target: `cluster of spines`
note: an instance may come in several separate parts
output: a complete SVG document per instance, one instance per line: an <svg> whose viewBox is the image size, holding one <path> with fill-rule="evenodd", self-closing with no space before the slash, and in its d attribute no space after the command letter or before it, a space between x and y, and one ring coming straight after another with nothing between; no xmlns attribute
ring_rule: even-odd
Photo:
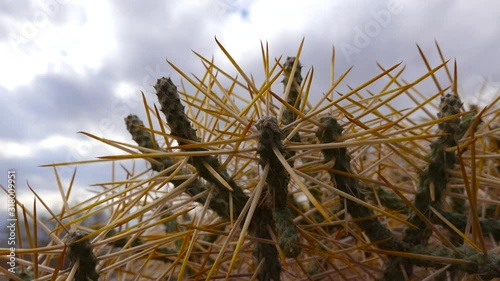
<svg viewBox="0 0 500 281"><path fill-rule="evenodd" d="M479 274L485 281L497 276L500 272L500 260L497 255L490 253L486 256L476 250L464 246L457 247L455 252L446 246L432 247L426 247L424 243L408 243L407 239L402 241L398 239L384 226L375 218L362 220L357 223L372 242L384 241L376 245L385 250L409 252L415 254L463 259L471 263L464 265L452 265L449 270L455 270ZM346 174L352 174L350 167L350 158L346 148L323 149L324 162L334 161L333 166L330 170L330 174L337 188L364 201L364 195L356 178ZM386 268L381 280L403 280L405 276L412 275L412 265L437 268L443 267L439 262L417 259L410 259L393 256L386 262ZM321 143L335 142L341 134L343 129L334 118L324 117L320 121L324 126L317 131L317 136ZM373 211L352 201L346 200L347 210L353 218L360 218L373 217ZM419 230L422 239L428 239L427 234L420 232L428 226L419 224L421 229L411 228L417 238ZM450 127L455 128L458 123L454 122ZM445 110L450 107L440 106ZM410 215L409 221L414 221ZM420 196L414 200L421 200ZM343 172L345 173L336 173L336 171ZM432 203L427 200L427 204ZM442 99L446 101L451 99ZM401 271L403 267L405 272Z"/></svg>
<svg viewBox="0 0 500 281"><path fill-rule="evenodd" d="M273 151L266 151L263 147L270 148L275 145L281 153L285 151L281 142L283 135L279 128L276 118L272 120L264 120L260 125L261 131L260 142L258 151L261 155L261 166L271 160L271 175L265 181L269 181L266 191L272 193L273 201L271 205L259 207L255 214L249 231L257 237L270 240L268 225L277 230L280 241L280 245L287 257L297 257L301 248L297 246L298 236L292 221L292 214L288 206L288 186L289 178ZM200 141L196 133L184 111L184 107L181 103L176 87L169 78L162 78L157 81L155 87L162 111L165 115L172 135L176 137L179 145ZM233 196L233 201L235 205L235 215L239 215L248 198L241 189L229 176L226 171L221 169L218 160L212 156L193 156L190 162L201 176L211 185L216 186L216 193L223 196L216 196L217 200L224 200L226 213L229 205L229 196ZM279 258L275 246L260 242L256 242L254 249L254 255L258 262L265 260L265 264L258 275L259 280L278 280L280 272ZM131 115L125 119L127 127L133 138L140 146L153 149L153 141L150 133L144 130L142 122L135 116ZM297 85L302 81L299 64L299 71L295 74L294 86L289 97L290 104L296 104L298 94ZM206 167L208 163L233 189L232 193L222 185ZM287 71L291 70L294 58L289 58L285 66ZM216 208L215 212L228 220L230 214L224 214ZM297 116L292 114L291 118L285 118L287 123L291 123ZM168 158L163 159L171 166L174 162ZM186 149L187 150L205 150L204 148ZM290 110L285 110L284 116L289 115ZM279 170L280 176L276 176L275 168ZM267 221L270 215L274 218L271 222ZM203 188L197 186L197 190L201 192ZM165 164L162 168L168 168ZM197 195L191 192L191 196Z"/></svg>
<svg viewBox="0 0 500 281"><path fill-rule="evenodd" d="M468 260L475 265L453 267L454 269L479 274L485 277L493 276L498 273L490 268L498 265L498 261L490 255L482 259L476 258L479 252L463 247L458 248L459 253L448 253L448 247L437 247L430 249L424 246L431 232L427 225L417 216L410 211L408 222L418 228L418 240L415 229L408 227L402 240L396 238L375 216L371 209L346 199L347 212L354 218L360 219L357 224L376 245L382 249L394 251L406 251L446 257L458 257ZM288 175L279 169L281 165L269 148L275 146L279 152L290 158L280 141L283 135L275 118L265 118L260 122L261 138L257 151L260 155L260 166L272 164L275 174L283 175L282 180L270 179L265 192L276 192L275 186L279 186L280 193L277 199L272 201L273 219L280 237L292 237L293 243L281 243L282 249L289 249L289 258L298 255L301 249L296 246L296 231L288 232L294 227L290 222L291 214L287 208L275 208L288 205L287 195ZM442 123L438 127L445 134L431 144L431 162L421 175L419 183L419 190L415 198L415 206L429 216L428 206L433 204L442 211L438 203L431 202L428 188L432 185L437 191L434 198L438 202L446 185L445 169L454 167L456 161L454 153L444 149L457 145L457 140L461 138L469 127L473 119L456 117ZM175 87L170 79L161 78L155 87L162 109L166 116L173 135L177 137L180 145L200 141L186 116ZM345 148L322 149L325 164L332 161L333 165L329 172L335 187L364 201L363 188L352 174L350 166L350 157ZM253 252L259 261L265 259L266 263L257 276L261 280L279 280L280 267L277 261L277 250L273 247L267 247L262 243L257 242ZM206 171L200 163L204 162L211 166L239 192L241 188L229 178L226 171L219 169L220 165L215 157L193 157L191 162L201 176L211 184L218 186L217 191L230 196L236 195L225 190L223 186ZM395 257L397 259L389 259L386 271L382 279L386 280L403 277L407 274L411 274L413 265L439 267L440 263ZM318 129L317 136L321 143L336 142L343 130L334 118L326 117L319 120L323 126ZM456 95L446 95L441 99L439 119L459 114L462 104ZM268 238L267 229L259 234L258 229L265 229L268 224L254 219L250 231L254 231L257 237ZM285 109L282 120L285 125L294 121L296 116ZM299 105L298 96L289 92L287 103L293 106ZM256 210L254 218L266 216L270 210L264 207ZM294 77L298 85L300 80L300 63ZM286 72L293 63L292 58L287 58ZM240 204L249 199L241 191ZM280 222L279 216L286 219ZM236 215L241 210L236 208ZM203 150L201 147L192 150ZM399 209L403 204L397 204ZM422 237L422 231L427 234ZM297 90L296 85L291 88Z"/></svg>
<svg viewBox="0 0 500 281"><path fill-rule="evenodd" d="M262 266L259 275L258 273L259 280L278 280L281 269L279 261L278 253L275 246L267 243L256 242L253 250L255 258L258 262L265 260L267 262ZM272 216L271 210L263 207L256 209L250 230L251 234L259 238L267 240L272 239L268 230L268 218ZM151 135L142 128L142 121L138 120L138 116L131 115L125 119L127 127L133 138L139 145L149 145L144 147L149 149L153 149ZM230 220L229 207L229 198L218 196L218 190L215 190L209 205L210 209L227 221ZM202 204L206 203L207 196L198 196L210 188L211 182L204 185L199 180L195 180L186 186L186 193L191 196L197 198L196 201ZM171 164L167 166L163 166L166 170L174 161L168 157L160 159ZM185 180L172 180L171 183L175 186L180 186ZM153 169L159 173L162 169L158 170L159 166L153 164ZM121 246L125 244L124 238L121 244L116 246ZM187 129L188 133L195 131Z"/></svg>
<svg viewBox="0 0 500 281"><path fill-rule="evenodd" d="M281 100L283 110L281 116L261 119L257 129L253 128L248 131L259 132L259 136L245 136L245 141L258 139L257 157L246 153L245 158L250 156L260 160L260 167L271 166L270 176L266 176L260 202L255 210L249 230L249 238L252 243L244 244L243 249L249 244L254 244L253 253L259 265L259 272L254 274L259 280L281 280L281 262L289 263L290 271L283 276L291 276L298 263L307 276L296 276L316 280L336 271L347 280L354 276L344 276L343 269L338 270L335 263L343 263L342 259L325 255L326 252L337 254L331 247L349 248L347 253L338 253L340 257L357 258L358 248L369 258L357 264L373 278L371 261L384 262L386 268L382 280L414 279L418 273L414 266L438 269L433 274L436 280L456 278L459 272L473 274L477 279L488 280L500 276L500 259L496 250L486 250L491 246L483 235L489 235L493 244L500 239L500 222L497 218L499 208L494 201L496 195L490 186L491 178L483 179L492 171L482 168L497 160L487 160L491 152L497 153L500 141L492 137L491 141L496 147L487 151L488 155L476 155L484 146L482 142L496 125L492 123L482 127L480 133L474 133L480 123L478 115L490 121L497 119L498 113L484 109L479 115L477 108L469 113L462 113L462 103L456 94L442 95L437 117L444 120L439 123L434 120L428 124L437 124L438 136L432 141L425 135L422 139L430 140L427 158L417 152L412 156L421 156L414 163L411 157L405 160L411 166L406 179L391 183L391 188L398 192L391 192L384 183L377 184L377 179L383 178L386 174L370 174L372 168L366 169L366 161L356 157L385 153L385 142L378 147L363 144L364 137L357 138L358 133L370 133L359 131L356 127L361 120L348 114L355 113L351 106L366 105L364 97L346 106L335 104L354 126L348 135L342 136L342 128L334 118L326 117L317 122L316 118L321 116L311 116L303 111L309 104L303 101L301 65L295 57L287 57L283 66L285 91ZM243 193L243 182L257 177L259 166L254 163L249 164L253 171L230 175L225 169L227 163L218 163L225 157L199 156L189 157L190 167L181 167L178 174L164 173L178 163L180 156L174 158L161 155L165 150L158 146L151 132L137 116L131 114L125 118L126 126L141 152L155 155L143 157L150 162L152 169L171 179L169 183L179 190L182 184L182 191L207 207L226 222L241 214L242 201L248 208L249 192ZM173 137L179 145L178 150L201 151L200 155L208 155L209 147L203 145L204 139L199 137L186 114L175 86L169 78L161 78L155 87ZM92 242L87 237L92 235L78 231L69 233L63 241L70 267L62 272L56 268L54 275L58 272L65 276L70 270L76 280L98 280L98 274L111 274L110 269L100 269L94 254L98 250L92 248L105 244ZM332 182L324 185L315 184L304 176L305 184L314 197L341 220L330 224L323 221L327 216L314 209L297 204L288 188L290 176L275 155L283 156L296 173L307 173L307 177L323 180L328 175ZM117 254L116 248L123 248L125 256L133 250L136 255L150 242L146 236L133 234L127 237L125 232L118 236L115 229L109 229L104 243L115 248L113 254ZM25 259L20 255L21 265L16 274L25 280L31 280L42 274L51 272L50 268L40 270L35 266L29 267L30 259ZM172 250L160 245L151 253L152 259L168 262L180 262L174 256L184 249L185 243ZM339 199L322 196L321 191L328 184L341 191L332 193L349 194L348 198L340 197L340 204L346 209L334 210L329 203ZM375 204L381 205L400 218L405 217L408 224L401 224L377 214ZM175 218L164 222L167 233L177 232L188 227ZM311 133L313 129L310 123L320 124L316 136L322 144L310 152L296 144L305 143L304 147L314 147ZM393 172L394 166L385 166L401 158L379 158L381 165L377 165L378 172ZM353 138L362 145L349 150L338 142ZM152 220L170 218L173 214L164 210L171 206L165 206ZM326 148L328 143L336 143L323 151L324 165L315 166L321 159L315 149ZM213 244L214 248L206 251L206 268L211 266L213 250L220 245ZM127 199L134 199L133 207L145 210L150 208L135 203L143 198L132 194ZM193 269L198 266L196 255L183 257ZM421 127L405 128L401 119L394 124L417 134ZM99 259L102 265L116 260L105 255ZM197 107L197 96L187 98L186 102ZM248 264L244 261L236 263L243 266L238 274L253 274L243 271ZM302 128L291 135L293 128L289 124L299 124ZM308 117L297 123L298 110ZM387 253L388 259L377 257L372 252ZM262 108L256 105L256 114L262 117ZM36 246L33 253L46 257ZM215 231L212 237L224 236L223 232ZM191 277L198 278L205 273L201 270ZM193 180L193 169L201 177ZM236 155L235 166L239 166L240 156ZM359 202L368 200L373 208ZM280 259L284 257L299 257L294 260ZM399 148L410 149L403 144L397 143ZM459 163L463 173L463 177L453 175L459 175ZM393 235L390 229L404 232ZM416 146L424 149L421 142L415 142ZM316 231L322 232L311 240L310 234L317 235ZM470 239L488 244L474 244ZM225 119L224 111L217 123ZM416 192L409 190L413 185L417 188ZM110 207L127 206L127 200L123 204ZM473 173L467 180L468 173L471 168ZM221 223L224 232L228 224ZM232 95L232 88L224 94ZM473 185L472 194L467 183ZM175 269L169 279L175 278ZM305 236L298 237L297 230ZM300 149L300 157L294 157ZM139 217L140 223L148 223ZM367 147L374 150L361 151ZM229 163L228 170L235 167ZM363 172L356 176L357 169ZM488 197L483 197L482 192L487 193ZM424 166L419 160L427 161ZM121 184L111 183L118 188ZM53 256L61 255L58 250ZM101 237L98 232L91 234ZM498 178L498 173L493 173L494 177ZM190 175L190 183L185 182ZM403 186L393 186L395 182ZM194 244L195 248L204 244ZM415 258L418 254L425 258ZM358 271L354 268L346 272ZM232 206L235 213L229 212ZM70 210L66 208L61 215ZM232 187L228 192L227 184ZM159 95L165 91L168 95ZM413 174L415 170L419 171L417 175ZM353 196L359 200L350 200ZM488 126L490 131L483 131ZM289 151L288 145L294 146ZM209 192L211 200L207 201ZM113 159L124 159L120 156ZM356 245L351 244L354 238ZM354 144L346 142L346 146ZM368 242L362 240L366 236ZM464 137L470 131L470 136ZM243 256L247 253L240 251ZM330 229L341 230L335 232ZM182 238L175 241L181 242Z"/></svg>
<svg viewBox="0 0 500 281"><path fill-rule="evenodd" d="M151 150L155 150L151 133L144 129L143 122L135 115L130 115L125 118L126 126L132 137L137 143L139 146ZM217 190L209 204L211 209L223 218L229 219L230 217L228 211L228 202L218 196ZM209 190L210 186L209 184L203 184L200 180L195 180L187 185L185 189L187 194L193 197ZM152 169L155 171L160 172L165 169L169 168L174 164L174 160L170 157L155 157L152 162ZM171 183L175 186L179 186L185 182L185 180L172 179ZM207 196L197 196L196 201L202 204L205 204ZM181 173L189 173L186 171L181 171ZM158 150L163 151L162 149L156 148ZM155 163L161 163L159 165Z"/></svg>
<svg viewBox="0 0 500 281"><path fill-rule="evenodd" d="M226 219L230 219L229 208L230 200L232 200L234 208L234 216L237 217L241 214L244 206L249 198L221 166L217 158L213 156L192 156L190 162L196 169L199 175L205 179L209 184L216 187L215 192L217 196L213 200L218 200L217 207L224 206L226 213L221 216ZM171 134L180 138L178 142L181 146L190 142L198 142L201 140L196 136L196 132L192 127L181 103L176 87L169 78L160 78L155 86L157 93L158 99L162 107L161 109L167 118L167 122L171 130ZM278 253L274 245L260 242L256 242L253 251L257 262L265 261L257 275L260 280L279 280L281 269L279 261ZM269 210L261 209L256 211L250 225L249 231L257 237L267 240L271 240L272 238L269 233L266 220L269 216ZM224 180L230 185L233 190L231 191L216 177L207 169L206 165L208 165ZM207 149L202 148L186 149L199 151ZM221 215L220 211L216 212Z"/></svg>

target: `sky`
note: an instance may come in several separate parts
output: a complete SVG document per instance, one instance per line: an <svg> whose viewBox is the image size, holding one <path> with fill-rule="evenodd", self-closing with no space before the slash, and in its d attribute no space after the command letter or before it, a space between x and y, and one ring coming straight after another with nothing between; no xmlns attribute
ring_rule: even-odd
<svg viewBox="0 0 500 281"><path fill-rule="evenodd" d="M311 93L318 96L328 88L332 46L336 51L336 68L342 72L354 66L346 81L351 85L357 85L379 73L376 62L388 67L402 61L407 67L404 76L416 78L426 69L419 56L416 44L428 55L432 65L440 64L434 41L439 43L446 58L458 61L460 91L471 102L488 103L484 96L478 101L478 93L485 81L490 92L500 88L500 42L499 1L405 1L401 0L383 1L360 0L344 1L276 1L262 0L110 1L48 0L1 0L0 6L0 184L6 187L8 170L16 170L17 196L23 203L32 206L33 196L27 184L52 205L57 205L60 197L53 169L39 166L45 164L92 159L118 152L77 132L84 131L106 138L134 144L123 123L123 118L130 113L144 116L141 98L142 90L150 103L156 102L153 87L158 77L169 76L179 85L182 78L166 63L167 59L188 73L203 73L203 67L193 50L208 58L213 57L221 68L233 70L214 41L216 37L244 69L258 78L262 68L260 44L268 42L272 57L294 56L301 41L305 39L301 59L304 69L316 69ZM110 164L78 166L73 200L77 201L89 195L90 184L110 180ZM74 167L58 169L63 186L67 186ZM0 199L8 197L1 192Z"/></svg>

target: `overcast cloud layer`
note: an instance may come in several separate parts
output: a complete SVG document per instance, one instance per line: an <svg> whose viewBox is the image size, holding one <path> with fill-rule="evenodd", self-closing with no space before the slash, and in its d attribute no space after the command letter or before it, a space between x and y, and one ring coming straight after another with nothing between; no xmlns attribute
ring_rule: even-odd
<svg viewBox="0 0 500 281"><path fill-rule="evenodd" d="M458 60L461 90L472 100L479 89L482 79L486 78L491 88L500 88L500 46L499 1L491 1L395 1L275 1L253 0L129 1L78 1L74 0L12 1L3 0L0 4L0 122L0 183L5 186L7 170L16 169L18 177L18 195L27 205L32 203L27 183L47 198L57 198L57 186L52 169L37 167L44 164L88 159L117 152L76 132L83 131L116 140L133 143L123 124L123 117L130 113L143 114L139 91L145 92L150 102L154 102L153 85L158 77L169 76L179 84L180 78L165 60L169 60L188 73L202 73L202 66L191 49L209 58L213 55L217 64L230 67L214 41L215 36L244 68L258 78L261 67L260 41L268 42L273 57L295 55L302 37L305 41L301 61L305 68L315 67L314 93L319 96L328 83L332 46L336 47L338 72L356 66L346 82L355 86L378 73L377 61L388 67L402 61L408 66L405 74L409 79L417 77L424 69L415 44L419 44L435 66L439 62L434 40L438 41L446 57ZM77 175L77 190L83 192L90 184L111 179L109 165L80 166ZM64 185L68 184L72 169L60 169Z"/></svg>

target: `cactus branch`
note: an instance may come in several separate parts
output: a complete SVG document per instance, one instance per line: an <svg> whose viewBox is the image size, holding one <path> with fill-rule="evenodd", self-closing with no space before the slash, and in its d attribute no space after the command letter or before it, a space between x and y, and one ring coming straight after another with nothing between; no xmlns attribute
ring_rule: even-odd
<svg viewBox="0 0 500 281"><path fill-rule="evenodd" d="M300 98L300 87L303 80L301 72L302 67L299 60L294 57L287 57L287 58L283 66L284 70L283 78L282 82L284 85L286 100L289 106L285 106L281 118L284 126L293 123L297 118L297 114L289 107L293 107L299 111L301 102ZM287 160L295 156L296 152L288 150L283 154ZM301 141L300 134L297 132L289 139L293 142L297 142L297 143ZM293 74L293 78L294 79L290 80L290 75L292 75L293 67L296 63L296 68ZM288 93L286 93L287 85L288 83L292 83L292 84ZM291 133L291 129L287 129L282 134L287 135ZM290 164L293 166L293 163Z"/></svg>
<svg viewBox="0 0 500 281"><path fill-rule="evenodd" d="M457 136L460 132L460 118L457 117L439 124L439 130L446 134L437 138L437 140L431 143L430 162L420 175L417 190L414 201L416 208L430 220L432 213L428 207L432 205L440 209L441 194L445 190L448 182L446 170L454 167L457 162L457 157L455 152L446 151L446 148L456 146L457 144ZM412 212L408 218L408 222L418 227L416 228L407 228L404 233L403 240L411 245L426 245L432 233L430 226L425 223L419 216ZM438 117L442 118L459 114L462 103L457 95L447 94L441 98ZM431 194L434 194L434 198L431 198Z"/></svg>
<svg viewBox="0 0 500 281"><path fill-rule="evenodd" d="M270 172L266 179L266 182L273 200L273 219L279 235L280 245L284 252L286 257L297 257L301 250L299 246L295 244L298 240L298 235L292 220L292 214L288 205L288 185L290 178L282 164L273 151L273 147L283 154L284 148L281 142L283 135L278 125L276 117L264 117L258 124L260 135L257 151L260 156L260 166L265 167L268 163L270 166Z"/></svg>
<svg viewBox="0 0 500 281"><path fill-rule="evenodd" d="M342 173L335 173L334 170L347 173L352 174L350 166L350 158L345 147L326 149L321 150L324 156L323 163L333 162L333 166L330 171L330 175L336 187L340 190L362 200L366 199L360 187L357 179L346 175ZM393 250L404 250L404 246L387 228L382 225L377 218L361 220L357 223L372 241L384 241L377 245L382 249ZM329 117L322 117L319 122L325 126L318 129L316 134L321 143L327 143L336 142L337 138L341 136L343 130L335 118ZM375 216L373 210L346 199L346 204L347 210L352 217L356 219Z"/></svg>
<svg viewBox="0 0 500 281"><path fill-rule="evenodd" d="M85 281L89 280L98 281L99 275L96 271L97 260L95 256L91 245L88 239L80 241L80 240L88 235L80 231L76 231L69 234L66 238L66 243L68 246L68 255L70 262L70 267L76 266L77 264L78 268L75 275L75 281Z"/></svg>
<svg viewBox="0 0 500 281"><path fill-rule="evenodd" d="M362 191L356 178L344 175L346 173L352 174L350 163L351 159L345 147L340 148L324 149L322 151L324 158L323 163L334 163L330 171L330 176L336 187L336 188L361 200L366 199ZM373 242L383 241L377 244L382 249L394 251L405 251L406 247L402 242L395 237L389 229L382 225L380 221L376 218L358 220L359 226ZM326 143L337 142L338 137L342 135L343 128L338 123L336 119L331 117L324 117L319 120L323 127L318 128L316 135L321 143ZM387 263L384 280L403 280L404 274L401 270L399 264L402 264L406 272L411 272L411 266L408 260L398 258L398 262L391 263ZM370 217L374 217L374 212L366 206L362 206L351 200L346 200L346 207L349 214L355 219ZM344 173L335 173L336 170Z"/></svg>
<svg viewBox="0 0 500 281"><path fill-rule="evenodd" d="M161 110L164 114L170 127L172 135L181 138L177 141L181 146L190 142L199 142L200 140L197 135L184 111L184 106L181 104L177 88L173 83L170 78L160 78L154 86L157 92L158 99L162 107ZM230 196L234 205L234 215L237 216L241 213L249 197L244 194L241 188L231 179L226 170L221 168L221 165L216 157L210 156L193 156L190 160L191 164L195 167L198 173L208 182L214 185L218 194L219 198L226 201L229 207ZM187 148L188 151L207 151L203 148ZM227 188L226 183L231 187L232 191ZM220 182L222 177L224 182ZM214 171L217 173L215 176Z"/></svg>
<svg viewBox="0 0 500 281"><path fill-rule="evenodd" d="M139 146L149 149L154 149L151 132L146 131L143 127L143 122L135 115L128 115L125 119L127 129ZM216 196L210 200L209 207L220 216L229 221L228 204L218 196L216 190ZM195 180L186 186L186 193L193 197L208 190L210 188L210 184L204 185L198 180ZM172 166L175 162L169 157L153 158L152 165L152 170L159 172ZM184 183L184 180L177 180L175 179L170 182L175 186L179 186ZM197 197L196 201L202 204L206 203L207 196Z"/></svg>

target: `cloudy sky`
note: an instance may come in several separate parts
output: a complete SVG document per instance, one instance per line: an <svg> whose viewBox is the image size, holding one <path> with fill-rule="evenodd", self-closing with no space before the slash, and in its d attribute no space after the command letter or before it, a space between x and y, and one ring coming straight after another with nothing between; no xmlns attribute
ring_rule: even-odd
<svg viewBox="0 0 500 281"><path fill-rule="evenodd" d="M407 65L406 76L422 74L424 66L418 54L416 43L428 55L433 65L438 65L438 55L434 43L437 39L447 59L458 59L459 81L464 94L472 100L485 78L491 88L500 88L500 24L498 15L500 1L360 1L275 1L261 0L113 1L47 0L0 0L0 183L6 187L7 170L16 169L18 197L27 204L33 204L27 182L47 199L59 197L52 168L39 168L43 164L89 159L114 152L107 147L76 132L83 131L116 140L133 143L123 124L123 118L130 113L143 114L139 91L146 93L150 102L156 101L152 87L159 76L170 76L179 85L181 79L167 63L166 58L188 73L202 73L203 67L191 49L207 57L214 56L216 63L231 70L214 40L215 36L242 66L257 77L261 67L260 41L268 42L273 57L294 55L303 37L305 41L301 61L305 69L315 66L314 94L319 96L327 87L332 46L336 47L338 72L345 71L350 65L355 67L346 81L355 86L378 73L376 61L388 67L402 61ZM91 183L110 180L110 165L80 166L77 175L77 191L83 194ZM68 182L73 169L59 169L65 186Z"/></svg>

